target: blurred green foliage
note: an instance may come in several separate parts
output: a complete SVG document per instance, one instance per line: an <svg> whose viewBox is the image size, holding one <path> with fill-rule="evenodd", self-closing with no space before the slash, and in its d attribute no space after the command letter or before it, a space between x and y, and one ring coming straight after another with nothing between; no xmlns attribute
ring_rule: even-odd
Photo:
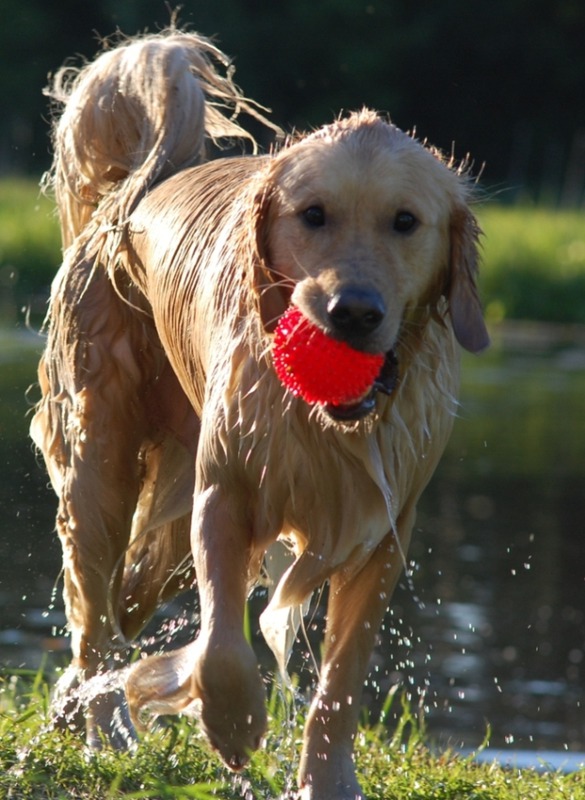
<svg viewBox="0 0 585 800"><path fill-rule="evenodd" d="M273 109L277 123L303 129L328 122L340 111L368 105L389 113L401 128L412 129L449 152L453 141L459 158L470 152L490 185L504 187L510 199L527 195L542 201L545 195L564 205L583 203L585 143L585 5L579 0L455 0L411 2L404 0L231 0L183 0L178 22L213 37L235 61L238 81L248 94ZM48 107L41 93L49 74L78 53L91 59L98 49L98 35L107 36L119 29L128 34L165 27L170 19L169 5L161 0L98 0L94 2L29 0L12 3L0 0L3 24L0 28L0 172L26 170L38 173L49 164Z"/></svg>
<svg viewBox="0 0 585 800"><path fill-rule="evenodd" d="M35 181L22 179L7 179L0 182L0 323L13 323L17 317L23 319L30 311L38 318L42 317L51 282L60 262L60 235L58 222L52 201L43 195Z"/></svg>
<svg viewBox="0 0 585 800"><path fill-rule="evenodd" d="M483 249L484 262L481 274L481 293L489 320L519 319L555 322L572 322L585 323L585 216L577 211L560 211L543 208L494 206L480 208L479 219L484 232Z"/></svg>

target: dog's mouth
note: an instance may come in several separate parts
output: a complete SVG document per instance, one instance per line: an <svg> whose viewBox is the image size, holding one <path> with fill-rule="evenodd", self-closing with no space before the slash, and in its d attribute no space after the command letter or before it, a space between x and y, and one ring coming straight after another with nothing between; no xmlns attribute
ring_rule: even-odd
<svg viewBox="0 0 585 800"><path fill-rule="evenodd" d="M390 396L397 387L399 379L399 368L398 361L393 350L389 350L386 356L380 372L369 391L362 397L351 403L335 405L327 404L323 407L325 412L332 418L341 422L347 422L358 421L372 414L376 406L376 396L378 392Z"/></svg>

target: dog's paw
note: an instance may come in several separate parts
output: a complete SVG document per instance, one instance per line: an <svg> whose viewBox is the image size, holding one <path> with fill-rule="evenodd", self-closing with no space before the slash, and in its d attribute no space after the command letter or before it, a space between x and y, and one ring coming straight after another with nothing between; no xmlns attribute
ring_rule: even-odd
<svg viewBox="0 0 585 800"><path fill-rule="evenodd" d="M321 748L322 752L307 752L306 745L299 775L299 791L298 800L367 800L357 780L353 760L350 754L343 747L338 749L333 747Z"/></svg>
<svg viewBox="0 0 585 800"><path fill-rule="evenodd" d="M355 779L349 784L338 780L323 786L321 784L315 785L311 782L304 785L299 791L297 796L297 800L367 800L356 780Z"/></svg>
<svg viewBox="0 0 585 800"><path fill-rule="evenodd" d="M90 700L87 705L86 728L86 743L93 750L100 750L107 746L117 750L131 750L136 746L137 736L135 729L131 721L123 689L112 691L98 695Z"/></svg>
<svg viewBox="0 0 585 800"><path fill-rule="evenodd" d="M201 725L212 748L216 750L228 767L233 770L241 770L249 760L251 753L261 745L267 722L264 687L253 651L244 641L240 644L222 642L221 646L202 641L199 646L192 682L192 696L196 698Z"/></svg>
<svg viewBox="0 0 585 800"><path fill-rule="evenodd" d="M51 698L50 715L52 724L57 730L66 731L78 734L85 731L86 721L86 716L81 699L80 687L81 683L80 670L71 664L62 674L54 687Z"/></svg>
<svg viewBox="0 0 585 800"><path fill-rule="evenodd" d="M133 747L137 738L135 730L130 718L123 688L119 685L112 687L112 683L120 682L104 680L104 675L99 675L85 680L82 670L72 664L59 679L54 689L51 704L51 720L56 729L78 733L85 733L86 743L93 750L100 750L108 746L118 750L127 750Z"/></svg>

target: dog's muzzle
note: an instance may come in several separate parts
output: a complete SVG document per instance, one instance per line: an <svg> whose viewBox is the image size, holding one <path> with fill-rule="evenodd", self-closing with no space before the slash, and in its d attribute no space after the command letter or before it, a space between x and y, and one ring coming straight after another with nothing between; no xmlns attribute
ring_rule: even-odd
<svg viewBox="0 0 585 800"><path fill-rule="evenodd" d="M353 403L345 405L338 405L328 404L324 406L325 412L332 418L341 422L350 422L362 419L370 415L375 410L377 392L390 396L395 390L399 381L399 365L393 350L390 350L386 355L383 366L370 391L361 399Z"/></svg>

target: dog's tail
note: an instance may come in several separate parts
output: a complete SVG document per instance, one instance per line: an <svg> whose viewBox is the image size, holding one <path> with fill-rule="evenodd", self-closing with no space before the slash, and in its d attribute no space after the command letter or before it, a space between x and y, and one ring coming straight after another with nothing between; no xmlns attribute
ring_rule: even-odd
<svg viewBox="0 0 585 800"><path fill-rule="evenodd" d="M159 34L126 39L116 46L106 47L96 60L79 69L65 66L57 72L45 93L64 109L53 125L54 162L44 184L54 190L60 215L64 248L68 248L92 220L110 229L120 227L153 183L203 159L206 136L219 146L226 139L248 139L255 146L254 138L233 120L243 111L278 132L262 113L261 107L244 97L232 79L232 70L226 56L205 37L171 28Z"/></svg>

